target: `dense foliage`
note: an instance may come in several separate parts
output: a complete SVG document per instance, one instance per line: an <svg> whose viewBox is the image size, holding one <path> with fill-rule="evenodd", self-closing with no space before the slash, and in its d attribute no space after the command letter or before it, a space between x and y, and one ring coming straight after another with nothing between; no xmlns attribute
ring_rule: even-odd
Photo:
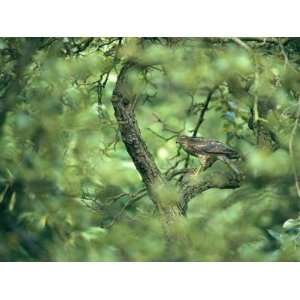
<svg viewBox="0 0 300 300"><path fill-rule="evenodd" d="M0 261L291 261L300 261L300 190L299 186L300 146L299 118L300 114L300 40L292 38L206 38L0 38ZM179 134L216 138L237 150L243 158L235 163L242 173L238 179L224 162L217 162L210 168L194 177L192 170L200 165L198 159L187 155L175 141ZM137 141L150 152L149 170L139 169L139 158L134 157L129 141L125 148L126 131L119 133L124 123L116 113L120 99L130 102L129 118L136 119L143 140ZM174 217L167 208L177 206L181 194L187 196L184 210ZM153 194L148 179L157 171L165 186L158 186ZM184 194L190 187L198 187L191 192Z"/></svg>

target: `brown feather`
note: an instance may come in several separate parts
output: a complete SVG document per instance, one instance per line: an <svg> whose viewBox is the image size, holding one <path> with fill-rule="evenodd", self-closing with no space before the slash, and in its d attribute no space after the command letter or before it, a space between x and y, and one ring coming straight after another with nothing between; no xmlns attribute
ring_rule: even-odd
<svg viewBox="0 0 300 300"><path fill-rule="evenodd" d="M182 136L178 137L177 142L182 145L183 149L188 153L194 156L205 155L223 155L230 159L235 159L239 158L239 156L238 152L223 143L219 141L214 139L199 138L193 137Z"/></svg>

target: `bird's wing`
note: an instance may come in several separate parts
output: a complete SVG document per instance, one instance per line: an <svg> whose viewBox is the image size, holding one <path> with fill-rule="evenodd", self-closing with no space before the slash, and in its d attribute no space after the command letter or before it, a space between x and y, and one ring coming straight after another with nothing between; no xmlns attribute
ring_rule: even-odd
<svg viewBox="0 0 300 300"><path fill-rule="evenodd" d="M213 139L206 139L199 143L200 148L201 146L201 151L208 154L222 154L227 156L231 158L238 158L239 156L239 154L233 149L221 142Z"/></svg>

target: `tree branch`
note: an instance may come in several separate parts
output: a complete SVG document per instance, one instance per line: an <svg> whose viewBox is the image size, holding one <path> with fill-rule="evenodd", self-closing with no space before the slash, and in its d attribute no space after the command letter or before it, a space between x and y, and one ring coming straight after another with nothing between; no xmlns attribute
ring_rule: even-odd
<svg viewBox="0 0 300 300"><path fill-rule="evenodd" d="M204 120L204 116L207 110L208 110L208 106L213 95L217 88L217 86L214 86L209 92L206 99L205 104L204 102L203 108L200 113L199 116L198 120L193 132L192 137L196 137L199 129Z"/></svg>
<svg viewBox="0 0 300 300"><path fill-rule="evenodd" d="M180 206L185 214L188 208L188 204L191 199L209 189L215 188L222 189L232 189L240 187L242 178L237 176L231 172L221 171L220 173L221 166L218 164L222 164L218 161L213 167L204 172L199 176L197 178L197 183L190 185L185 185L183 188L183 193Z"/></svg>
<svg viewBox="0 0 300 300"><path fill-rule="evenodd" d="M130 70L134 68L134 64L128 62L125 63L120 72L113 93L112 102L122 139L126 147L127 151L131 157L147 188L148 189L157 182L164 182L163 178L151 154L148 150L146 145L142 138L140 130L138 126L134 111L131 106L133 100L126 96L124 90L126 82L126 77Z"/></svg>
<svg viewBox="0 0 300 300"><path fill-rule="evenodd" d="M253 50L244 42L242 40L238 38L232 38L232 39L234 42L248 51L249 51Z"/></svg>

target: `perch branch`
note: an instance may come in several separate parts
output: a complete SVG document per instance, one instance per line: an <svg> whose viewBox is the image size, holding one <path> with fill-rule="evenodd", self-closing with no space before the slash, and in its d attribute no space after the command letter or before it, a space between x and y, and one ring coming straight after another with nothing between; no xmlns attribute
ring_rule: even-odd
<svg viewBox="0 0 300 300"><path fill-rule="evenodd" d="M187 211L188 204L191 199L209 189L215 188L222 189L232 189L240 187L241 183L241 178L228 172L220 172L220 168L213 167L212 169L209 169L203 173L198 177L197 183L190 185L185 185L183 188L183 193L181 201L181 207L184 213Z"/></svg>

